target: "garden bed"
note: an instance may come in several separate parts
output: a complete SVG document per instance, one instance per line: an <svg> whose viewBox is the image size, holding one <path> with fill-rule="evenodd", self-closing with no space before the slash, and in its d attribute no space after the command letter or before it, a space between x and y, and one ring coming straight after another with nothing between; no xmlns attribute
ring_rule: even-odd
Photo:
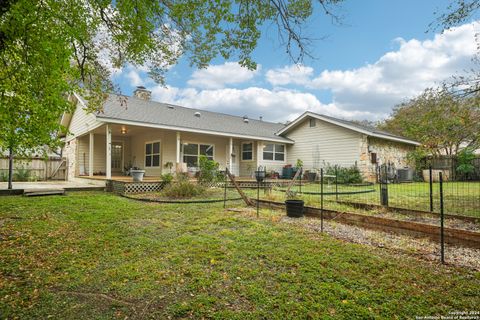
<svg viewBox="0 0 480 320"><path fill-rule="evenodd" d="M189 197L168 197L162 194L162 192L155 192L132 194L128 195L124 195L124 197L131 199L149 202L168 203L212 203L217 202L242 200L237 191L231 189L227 189L226 198L225 197L225 188L208 188L201 194Z"/></svg>

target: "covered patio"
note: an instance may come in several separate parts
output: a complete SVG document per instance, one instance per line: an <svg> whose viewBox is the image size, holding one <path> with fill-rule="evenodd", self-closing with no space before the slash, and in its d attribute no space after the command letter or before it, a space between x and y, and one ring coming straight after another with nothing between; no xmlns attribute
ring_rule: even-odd
<svg viewBox="0 0 480 320"><path fill-rule="evenodd" d="M226 167L236 176L244 180L252 180L254 171L263 161L258 157L267 143L262 140L255 140L230 136L224 133L209 134L187 131L173 130L144 126L110 123L106 123L77 138L76 142L75 177L87 178L98 180L115 180L127 182L133 180L125 173L131 168L139 168L145 170L145 181L159 181L162 174L168 173L187 172L194 176L198 166L198 160L201 155L218 162L221 170ZM280 162L276 165L282 166L284 162Z"/></svg>

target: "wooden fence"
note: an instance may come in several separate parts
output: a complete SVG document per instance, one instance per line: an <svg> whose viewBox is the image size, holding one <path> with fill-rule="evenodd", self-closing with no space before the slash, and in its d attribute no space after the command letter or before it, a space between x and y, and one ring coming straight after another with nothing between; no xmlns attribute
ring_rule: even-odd
<svg viewBox="0 0 480 320"><path fill-rule="evenodd" d="M65 180L67 175L67 168L65 158L55 157L50 157L47 159L41 158L19 159L14 159L14 180L34 181L55 180ZM0 181L5 180L8 175L8 157L0 157Z"/></svg>

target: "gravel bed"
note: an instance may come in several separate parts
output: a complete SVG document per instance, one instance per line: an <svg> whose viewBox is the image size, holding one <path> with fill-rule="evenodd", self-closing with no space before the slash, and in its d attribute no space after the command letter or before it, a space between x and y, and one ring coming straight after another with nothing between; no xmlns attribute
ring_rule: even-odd
<svg viewBox="0 0 480 320"><path fill-rule="evenodd" d="M417 255L430 260L439 260L440 254L439 244L434 242L427 238L420 238L380 231L366 229L333 221L324 220L324 232L336 238L351 242L384 248L394 249L394 250ZM480 270L480 249L476 249L446 244L445 249L445 259L448 264L451 264ZM297 226L303 227L309 230L320 232L320 220L309 218L291 218L284 216L278 221Z"/></svg>
<svg viewBox="0 0 480 320"><path fill-rule="evenodd" d="M436 217L428 216L427 214L423 215L419 214L408 214L393 212L383 211L385 212L378 212L372 215L385 218L401 220L422 223L426 224L440 226L440 218ZM451 218L445 218L445 227L452 228L467 230L471 231L480 232L480 224L472 222Z"/></svg>

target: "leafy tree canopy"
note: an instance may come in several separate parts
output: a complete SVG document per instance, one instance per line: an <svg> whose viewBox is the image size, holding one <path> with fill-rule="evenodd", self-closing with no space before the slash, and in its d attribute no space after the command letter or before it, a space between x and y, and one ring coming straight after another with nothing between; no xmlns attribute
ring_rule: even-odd
<svg viewBox="0 0 480 320"><path fill-rule="evenodd" d="M444 89L427 89L422 94L406 103L401 104L395 107L390 118L380 125L381 128L390 132L410 138L417 141L421 142L425 150L435 155L445 154L448 155L455 155L465 146L477 147L480 142L480 114L479 99L476 97L459 97L450 93Z"/></svg>
<svg viewBox="0 0 480 320"><path fill-rule="evenodd" d="M183 56L194 66L205 67L216 57L234 58L247 68L255 68L252 53L261 35L261 25L272 22L278 29L278 33L288 55L298 62L308 53L308 39L302 35L302 28L316 9L335 19L334 10L341 0L275 0L261 1L239 0L168 0L164 1L106 0L3 0L0 5L0 149L13 148L17 152L45 145L57 144L57 133L65 129L58 124L60 116L73 108L68 98L72 92L77 92L87 99L91 110L98 109L104 100L104 92L115 90L110 79L112 70L129 64L147 67L151 77L159 83L163 82L165 72Z"/></svg>
<svg viewBox="0 0 480 320"><path fill-rule="evenodd" d="M429 29L434 31L439 30L445 31L446 30L477 18L480 8L480 0L452 0L445 11L434 12L438 18L429 25ZM453 76L447 83L450 89L455 95L466 96L476 95L480 90L480 71L478 67L480 62L480 46L478 32L471 40L477 42L477 54L472 59L476 66L469 70L463 70L467 72L463 75Z"/></svg>

